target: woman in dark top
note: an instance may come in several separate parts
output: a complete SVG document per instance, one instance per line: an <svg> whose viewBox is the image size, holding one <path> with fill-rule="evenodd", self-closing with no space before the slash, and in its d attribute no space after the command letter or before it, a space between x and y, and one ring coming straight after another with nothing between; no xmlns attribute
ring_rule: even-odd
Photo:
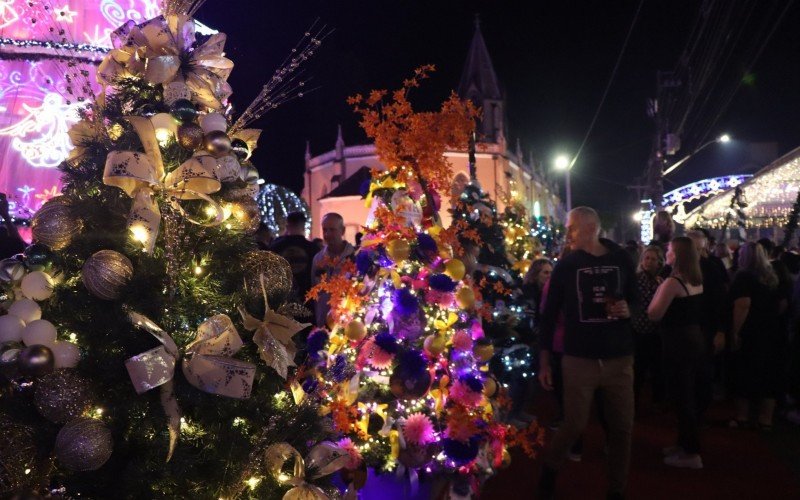
<svg viewBox="0 0 800 500"><path fill-rule="evenodd" d="M759 403L758 425L767 431L771 428L776 399L779 394L784 365L783 358L786 341L786 332L782 318L788 307L788 298L780 286L778 277L769 262L762 246L749 241L739 249L739 269L731 286L731 298L733 302L731 331L734 356L734 388L737 409L736 419L730 422L732 427L747 426L750 416L750 401Z"/></svg>
<svg viewBox="0 0 800 500"><path fill-rule="evenodd" d="M637 284L637 297L640 308L632 314L632 327L634 334L635 347L634 370L634 390L635 400L638 405L642 386L649 374L651 378L652 393L653 403L661 403L664 396L664 383L662 371L662 365L661 340L657 331L657 325L648 318L647 309L663 279L659 276L664 265L664 257L660 247L654 246L648 246L641 254L638 269L636 274Z"/></svg>
<svg viewBox="0 0 800 500"><path fill-rule="evenodd" d="M696 403L697 376L702 367L705 344L701 326L703 283L699 264L700 258L691 239L679 236L669 243L665 261L672 267L671 274L659 287L648 308L648 316L653 321L661 321L664 367L668 375L668 387L675 404L678 420L678 434L677 445L664 449L664 463L671 466L698 469L703 467L700 450Z"/></svg>

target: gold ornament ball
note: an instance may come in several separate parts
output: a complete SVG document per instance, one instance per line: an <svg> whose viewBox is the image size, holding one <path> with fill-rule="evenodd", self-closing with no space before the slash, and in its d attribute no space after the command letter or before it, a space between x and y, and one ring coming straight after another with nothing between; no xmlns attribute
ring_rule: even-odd
<svg viewBox="0 0 800 500"><path fill-rule="evenodd" d="M449 259L445 265L445 274L452 278L453 280L457 281L461 281L464 277L466 273L466 269L462 261L458 259Z"/></svg>
<svg viewBox="0 0 800 500"><path fill-rule="evenodd" d="M257 250L246 253L242 259L242 270L245 280L246 293L249 298L262 301L263 294L261 280L263 275L263 282L270 308L276 309L285 302L291 293L293 276L290 265L284 258L272 252L264 250Z"/></svg>
<svg viewBox="0 0 800 500"><path fill-rule="evenodd" d="M256 232L261 222L258 204L255 199L248 197L243 197L229 204L232 219L237 223L235 224L247 234L252 234Z"/></svg>
<svg viewBox="0 0 800 500"><path fill-rule="evenodd" d="M34 403L39 413L51 422L58 423L65 423L81 415L91 405L91 398L88 380L78 375L73 369L62 369L42 377L37 383L34 395Z"/></svg>
<svg viewBox="0 0 800 500"><path fill-rule="evenodd" d="M74 210L63 197L59 196L45 203L34 215L31 221L31 228L34 241L41 243L55 251L61 250L70 244L74 236L82 230L83 225L81 220L76 217Z"/></svg>
<svg viewBox="0 0 800 500"><path fill-rule="evenodd" d="M492 344L488 343L483 344L479 343L473 347L473 352L480 362L487 362L493 357L494 353L494 348Z"/></svg>
<svg viewBox="0 0 800 500"><path fill-rule="evenodd" d="M203 144L205 135L202 129L199 125L192 123L187 123L179 126L177 132L178 143L184 148L193 151L199 149Z"/></svg>
<svg viewBox="0 0 800 500"><path fill-rule="evenodd" d="M463 309L471 309L475 303L476 299L474 291L471 286L462 286L456 293L456 298L459 305Z"/></svg>
<svg viewBox="0 0 800 500"><path fill-rule="evenodd" d="M77 418L68 422L58 433L55 443L55 455L62 466L73 471L91 471L99 469L111 456L113 449L113 441L111 432L102 421L88 418Z"/></svg>
<svg viewBox="0 0 800 500"><path fill-rule="evenodd" d="M114 300L119 298L123 289L133 277L133 266L131 262L124 254L111 250L101 250L94 254L85 261L81 273L83 283L90 293L103 300Z"/></svg>
<svg viewBox="0 0 800 500"><path fill-rule="evenodd" d="M353 320L347 324L345 330L345 334L349 340L356 342L363 340L366 336L367 332L366 327L363 322L357 320Z"/></svg>
<svg viewBox="0 0 800 500"><path fill-rule="evenodd" d="M206 150L214 156L222 156L231 152L231 141L225 132L217 130L213 130L205 135L204 141Z"/></svg>
<svg viewBox="0 0 800 500"><path fill-rule="evenodd" d="M404 261L410 257L410 244L405 239L395 239L388 242L386 249L387 254L392 261L399 263Z"/></svg>
<svg viewBox="0 0 800 500"><path fill-rule="evenodd" d="M444 350L446 346L446 342L443 336L439 335L430 335L424 339L424 348L427 352L433 356L439 356Z"/></svg>

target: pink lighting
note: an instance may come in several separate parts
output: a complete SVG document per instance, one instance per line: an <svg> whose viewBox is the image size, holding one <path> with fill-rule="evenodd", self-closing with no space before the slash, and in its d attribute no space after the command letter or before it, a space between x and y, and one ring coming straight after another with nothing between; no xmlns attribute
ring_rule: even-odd
<svg viewBox="0 0 800 500"><path fill-rule="evenodd" d="M7 193L14 218L28 219L46 200L60 193L60 174L56 167L66 158L72 146L67 135L68 128L78 120L77 112L79 105L75 96L69 94L64 76L67 63L55 57L71 57L81 61L77 70L84 70L94 92L100 92L95 80L96 66L111 46L110 33L128 20L139 22L159 15L158 0L74 0L29 2L24 0L0 0L0 192Z"/></svg>

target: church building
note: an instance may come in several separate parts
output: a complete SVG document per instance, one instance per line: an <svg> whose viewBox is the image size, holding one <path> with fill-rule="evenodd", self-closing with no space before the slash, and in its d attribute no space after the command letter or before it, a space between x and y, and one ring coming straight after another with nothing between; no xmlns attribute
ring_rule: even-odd
<svg viewBox="0 0 800 500"><path fill-rule="evenodd" d="M504 201L512 197L521 201L531 216L551 217L561 221L565 212L554 184L534 162L530 156L525 162L518 139L514 152L509 149L505 110L506 102L477 20L475 30L458 89L458 96L469 100L482 109L482 118L477 125L476 176L479 183L497 204L499 214L506 208ZM340 126L334 149L312 158L308 145L305 156L305 176L302 196L310 208L313 223L311 238L321 237L321 219L326 213L335 212L341 214L346 222L346 238L351 242L367 219L368 209L359 193L361 184L369 178L371 169L384 170L373 144L346 145ZM468 151L453 150L444 153L453 167L452 194L458 194L469 181ZM450 225L449 203L443 201L440 216L445 227Z"/></svg>

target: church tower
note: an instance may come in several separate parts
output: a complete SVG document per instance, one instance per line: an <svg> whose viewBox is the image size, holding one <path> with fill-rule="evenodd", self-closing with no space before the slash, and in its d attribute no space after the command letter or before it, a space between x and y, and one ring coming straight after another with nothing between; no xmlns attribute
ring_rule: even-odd
<svg viewBox="0 0 800 500"><path fill-rule="evenodd" d="M480 27L480 19L476 14L474 35L469 49L458 90L458 94L462 98L471 100L474 104L482 109L482 118L478 125L479 140L501 144L504 144L507 137L505 127L505 101L485 42Z"/></svg>

